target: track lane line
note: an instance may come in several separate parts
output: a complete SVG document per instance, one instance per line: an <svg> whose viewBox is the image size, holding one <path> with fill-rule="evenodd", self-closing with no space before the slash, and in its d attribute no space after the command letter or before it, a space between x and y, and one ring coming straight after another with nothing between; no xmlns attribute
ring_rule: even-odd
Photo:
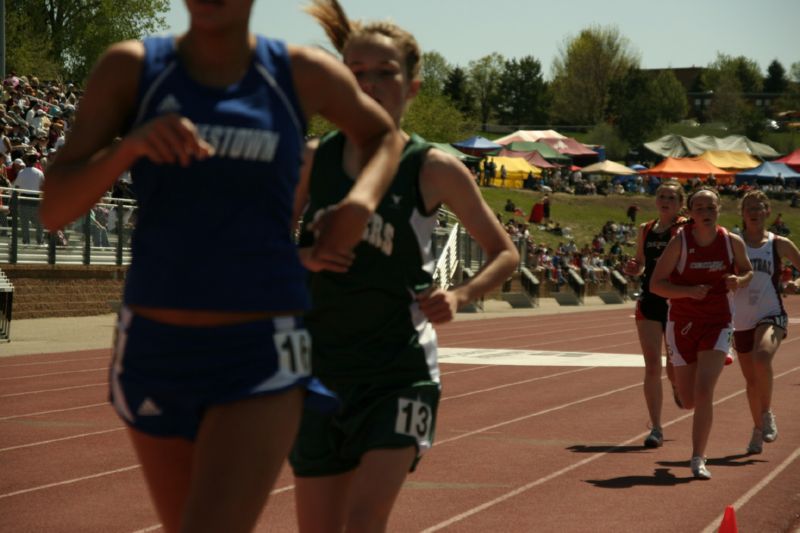
<svg viewBox="0 0 800 533"><path fill-rule="evenodd" d="M542 477L450 518L425 529L421 533L431 533L442 529L514 497L569 472L605 456L615 449L624 447L636 442L649 434L649 430L625 441L608 447L607 451L597 453L587 458L567 466L546 476ZM540 413L537 413L491 426L440 442L441 443L454 441L469 435L478 433L531 417ZM664 429L695 415L692 410L664 424ZM740 390L715 401L714 406L718 405L745 393L747 389ZM800 369L800 366L783 372L774 376L775 379L787 375ZM611 393L605 393L596 397L606 396ZM553 408L543 412L556 410L559 408ZM574 404L582 403L582 401L572 402ZM616 390L625 390L631 386Z"/></svg>
<svg viewBox="0 0 800 533"><path fill-rule="evenodd" d="M0 421L3 421L15 419L32 417L77 410L97 407L102 406L110 406L109 402L103 402L99 403L91 404L66 408L22 414L5 416L6 417L0 417Z"/></svg>
<svg viewBox="0 0 800 533"><path fill-rule="evenodd" d="M0 453L4 452L33 447L70 440L115 432L126 429L125 425L120 427L74 435L53 439L8 447L4 448L0 448Z"/></svg>
<svg viewBox="0 0 800 533"><path fill-rule="evenodd" d="M19 376L7 377L0 377L0 381L6 381L24 379L40 378L41 377L58 376L70 374L84 373L91 372L103 371L107 372L109 367L105 366L103 367L93 368L89 369L75 370L59 372L54 372L39 374Z"/></svg>
<svg viewBox="0 0 800 533"><path fill-rule="evenodd" d="M103 386L108 386L108 381L104 381L100 383L95 383L76 386L72 386L52 389L46 389L1 395L0 394L0 398L6 398L23 396L28 395L49 393L54 392L59 392L84 388Z"/></svg>
<svg viewBox="0 0 800 533"><path fill-rule="evenodd" d="M792 454L766 476L732 504L736 511L746 504L784 470L794 462L800 455L800 446ZM702 530L702 533L713 533L717 531L725 512L718 515L707 527Z"/></svg>

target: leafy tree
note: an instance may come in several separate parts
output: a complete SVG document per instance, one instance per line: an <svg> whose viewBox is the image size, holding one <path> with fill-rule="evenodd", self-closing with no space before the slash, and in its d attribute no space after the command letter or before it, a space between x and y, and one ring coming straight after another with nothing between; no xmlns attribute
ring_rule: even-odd
<svg viewBox="0 0 800 533"><path fill-rule="evenodd" d="M630 69L623 79L613 80L609 89L609 118L616 128L621 138L633 145L637 146L646 140L652 130L658 127L659 121L659 111L656 105L656 85L652 77L639 69Z"/></svg>
<svg viewBox="0 0 800 533"><path fill-rule="evenodd" d="M750 93L761 92L763 87L763 79L759 68L756 62L743 56L733 57L719 52L716 60L708 66L703 75L703 84L706 90L713 90L716 94L719 84L730 84L730 77L737 81L741 92Z"/></svg>
<svg viewBox="0 0 800 533"><path fill-rule="evenodd" d="M421 92L429 94L442 94L446 83L451 71L451 67L442 55L434 51L423 53L420 72L422 83Z"/></svg>
<svg viewBox="0 0 800 533"><path fill-rule="evenodd" d="M469 63L468 68L469 89L475 100L478 110L478 115L484 131L491 115L493 99L497 91L499 78L504 60L503 56L498 53L493 53L478 60L474 60Z"/></svg>
<svg viewBox="0 0 800 533"><path fill-rule="evenodd" d="M7 16L11 25L16 25L18 20L24 21L24 32L14 36L14 42L23 43L35 36L43 40L45 57L56 64L63 65L63 74L81 80L87 75L90 67L108 45L119 40L139 38L145 34L155 32L165 26L163 14L169 9L168 0L130 0L122 2L110 0L8 0L7 5Z"/></svg>
<svg viewBox="0 0 800 533"><path fill-rule="evenodd" d="M51 47L49 39L46 35L31 30L39 25L35 14L30 14L19 5L9 6L6 15L6 42L14 44L6 49L7 70L22 75L28 74L35 75L44 79L53 79L59 77L61 69L60 62L53 61L49 53Z"/></svg>
<svg viewBox="0 0 800 533"><path fill-rule="evenodd" d="M467 73L463 68L456 66L450 72L445 82L443 89L443 94L451 99L451 100L463 115L472 116L474 111L473 98L469 89Z"/></svg>
<svg viewBox="0 0 800 533"><path fill-rule="evenodd" d="M466 122L463 116L448 97L443 95L420 92L410 105L404 117L402 125L404 130L416 133L427 140L435 142L446 142L453 139L462 138L471 130L471 125ZM320 116L316 115L309 121L308 132L310 136L320 136L335 129L334 125Z"/></svg>
<svg viewBox="0 0 800 533"><path fill-rule="evenodd" d="M797 83L800 83L800 61L792 63L790 69L789 76L791 80Z"/></svg>
<svg viewBox="0 0 800 533"><path fill-rule="evenodd" d="M544 105L545 84L542 76L541 63L532 56L526 56L519 60L513 59L505 61L499 78L498 89L495 95L495 105L501 124L541 124L547 121Z"/></svg>
<svg viewBox="0 0 800 533"><path fill-rule="evenodd" d="M605 118L609 97L609 91L613 81L622 79L631 69L639 65L639 56L632 51L628 39L622 36L617 28L593 26L582 30L577 37L566 40L553 63L552 102L551 115L554 122L563 122L571 124L596 124Z"/></svg>
<svg viewBox="0 0 800 533"><path fill-rule="evenodd" d="M617 130L611 125L606 123L599 123L587 133L585 142L604 146L606 151L607 158L613 160L624 160L629 152L629 143L620 137Z"/></svg>
<svg viewBox="0 0 800 533"><path fill-rule="evenodd" d="M773 60L770 64L767 70L768 74L763 83L763 91L769 93L782 93L786 91L788 87L788 80L786 77L786 72L781 63L777 60Z"/></svg>
<svg viewBox="0 0 800 533"><path fill-rule="evenodd" d="M663 70L657 76L654 81L656 94L655 103L658 109L659 122L663 124L677 122L685 118L689 109L685 88L671 70Z"/></svg>
<svg viewBox="0 0 800 533"><path fill-rule="evenodd" d="M470 129L463 116L448 97L442 95L426 93L420 93L410 105L404 117L402 126L407 131L416 133L427 140L435 142L447 142L453 139L463 138Z"/></svg>

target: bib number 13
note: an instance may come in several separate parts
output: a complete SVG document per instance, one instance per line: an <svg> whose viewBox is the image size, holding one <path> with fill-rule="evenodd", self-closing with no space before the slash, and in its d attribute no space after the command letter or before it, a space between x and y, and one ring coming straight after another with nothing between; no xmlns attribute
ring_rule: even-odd
<svg viewBox="0 0 800 533"><path fill-rule="evenodd" d="M276 332L274 335L275 346L278 353L279 367L282 371L293 375L302 376L310 375L311 371L311 339L309 334L305 329L285 332Z"/></svg>
<svg viewBox="0 0 800 533"><path fill-rule="evenodd" d="M395 430L397 433L409 435L420 441L428 440L433 417L431 409L425 402L403 398L398 398L398 410Z"/></svg>

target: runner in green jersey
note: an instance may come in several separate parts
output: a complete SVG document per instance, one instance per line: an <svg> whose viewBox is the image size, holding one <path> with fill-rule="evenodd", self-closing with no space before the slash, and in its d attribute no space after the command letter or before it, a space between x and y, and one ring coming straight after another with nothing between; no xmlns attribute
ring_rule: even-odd
<svg viewBox="0 0 800 533"><path fill-rule="evenodd" d="M385 530L393 504L409 470L414 468L421 454L432 445L440 385L436 353L436 338L432 324L451 321L458 308L506 280L518 263L517 250L483 199L468 169L454 157L432 148L420 138L403 133L407 141L395 180L373 215L353 254L310 255L302 253L302 246L312 244L315 230L326 225L326 213L346 195L359 168L359 153L344 135L332 132L308 150L297 194L296 214L305 209L301 230L301 254L305 265L311 272L312 309L306 323L313 336L312 363L313 373L341 396L342 408L335 415L323 416L304 411L300 432L290 458L296 478L297 509L300 531ZM391 23L350 23L336 0L315 0L308 11L319 21L363 89L391 115L398 128L406 107L419 90L418 70L421 53L413 36ZM446 203L484 250L487 265L465 284L443 290L432 285L433 262L431 239L438 207Z"/></svg>

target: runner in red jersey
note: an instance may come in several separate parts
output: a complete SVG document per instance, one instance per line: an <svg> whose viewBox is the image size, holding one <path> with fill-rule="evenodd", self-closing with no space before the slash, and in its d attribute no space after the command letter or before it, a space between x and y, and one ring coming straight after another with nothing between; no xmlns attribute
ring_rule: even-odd
<svg viewBox="0 0 800 533"><path fill-rule="evenodd" d="M717 225L721 199L715 189L701 188L690 195L687 202L691 221L670 242L656 265L650 285L653 292L669 299L669 313L666 333L669 355L674 368L677 389L683 406L688 409L694 408L691 469L695 478L710 479L711 475L705 465L705 451L712 425L714 389L723 368L726 355L731 347L733 306L733 291L746 286L752 277L752 269L742 239Z"/></svg>

